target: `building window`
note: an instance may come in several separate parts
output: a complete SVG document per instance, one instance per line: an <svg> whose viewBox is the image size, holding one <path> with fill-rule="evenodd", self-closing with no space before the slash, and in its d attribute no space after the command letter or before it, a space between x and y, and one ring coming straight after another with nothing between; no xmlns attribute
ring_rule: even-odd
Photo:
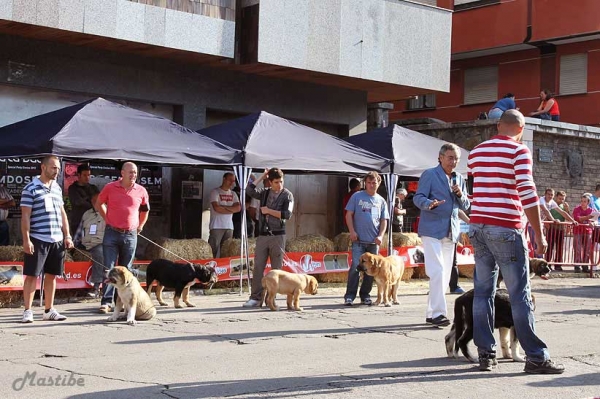
<svg viewBox="0 0 600 399"><path fill-rule="evenodd" d="M570 94L587 93L587 54L581 54L565 55L560 57L560 83L559 94L563 95Z"/></svg>
<svg viewBox="0 0 600 399"><path fill-rule="evenodd" d="M498 66L494 66L490 67L467 69L464 72L464 104L472 104L493 102L497 100L498 86Z"/></svg>
<svg viewBox="0 0 600 399"><path fill-rule="evenodd" d="M428 109L436 107L436 94L427 94L425 95L421 95L407 101L407 109L410 110Z"/></svg>

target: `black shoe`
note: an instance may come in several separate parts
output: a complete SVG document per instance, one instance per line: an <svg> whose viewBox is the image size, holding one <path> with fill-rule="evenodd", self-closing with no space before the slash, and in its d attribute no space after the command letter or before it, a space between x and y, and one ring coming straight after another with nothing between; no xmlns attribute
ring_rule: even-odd
<svg viewBox="0 0 600 399"><path fill-rule="evenodd" d="M590 272L589 271L589 270L588 266L582 266L582 271L586 273Z"/></svg>
<svg viewBox="0 0 600 399"><path fill-rule="evenodd" d="M447 317L443 315L439 315L431 320L431 324L438 327L444 327L450 325L450 321Z"/></svg>
<svg viewBox="0 0 600 399"><path fill-rule="evenodd" d="M480 355L479 358L479 370L482 371L491 371L498 365L497 360L495 356L491 355Z"/></svg>
<svg viewBox="0 0 600 399"><path fill-rule="evenodd" d="M433 324L433 318L426 318L426 324Z"/></svg>
<svg viewBox="0 0 600 399"><path fill-rule="evenodd" d="M527 359L524 369L525 373L536 374L562 374L565 370L564 365L555 363L555 362L549 359L542 362L536 362L528 360Z"/></svg>
<svg viewBox="0 0 600 399"><path fill-rule="evenodd" d="M575 266L574 268L574 272L576 273L580 273L581 271L581 270L580 266Z"/></svg>
<svg viewBox="0 0 600 399"><path fill-rule="evenodd" d="M370 298L366 298L366 299L361 300L361 304L368 306L372 306L372 300Z"/></svg>

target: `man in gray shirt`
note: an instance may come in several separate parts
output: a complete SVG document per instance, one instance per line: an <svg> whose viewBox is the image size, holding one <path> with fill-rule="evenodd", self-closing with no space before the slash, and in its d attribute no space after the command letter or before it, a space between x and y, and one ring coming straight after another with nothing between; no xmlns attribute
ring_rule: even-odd
<svg viewBox="0 0 600 399"><path fill-rule="evenodd" d="M267 262L270 257L271 269L281 269L283 265L283 259L285 244L285 221L291 219L293 208L293 196L291 192L283 187L284 183L283 172L277 168L271 168L263 173L256 181L249 183L247 193L250 197L260 200L259 235L256 242L251 292L250 298L242 307L260 307L262 296L262 286L261 282ZM262 188L255 187L266 178L271 182L270 187Z"/></svg>
<svg viewBox="0 0 600 399"><path fill-rule="evenodd" d="M349 271L346 292L344 296L344 306L351 306L356 296L359 283L359 273L357 269L360 258L366 252L378 254L389 219L388 208L385 199L376 193L382 179L377 172L371 171L365 177L365 190L354 193L346 206L346 222L349 230L352 243L352 265ZM361 303L366 305L371 306L370 292L373 284L373 277L364 274L360 292Z"/></svg>

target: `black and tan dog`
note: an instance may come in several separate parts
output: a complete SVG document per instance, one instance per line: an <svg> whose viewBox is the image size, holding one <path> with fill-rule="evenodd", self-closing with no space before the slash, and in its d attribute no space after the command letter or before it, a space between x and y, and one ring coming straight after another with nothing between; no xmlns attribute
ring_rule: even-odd
<svg viewBox="0 0 600 399"><path fill-rule="evenodd" d="M449 357L457 358L459 349L470 362L475 362L478 360L472 356L469 350L468 345L473 338L473 310L474 290L470 290L456 299L454 309L454 321L450 331L445 338L446 351ZM512 310L507 290L503 289L497 289L494 300L495 308L494 328L499 329L501 347L503 358L508 359L512 359L516 362L525 362L520 353L518 340L514 326L512 314ZM532 295L532 300L535 307L535 299Z"/></svg>
<svg viewBox="0 0 600 399"><path fill-rule="evenodd" d="M546 260L538 258L529 258L529 264L530 278L537 276L544 280L548 280L550 274L552 270L550 266ZM497 288L499 288L500 284L503 280L502 273L499 271L497 283Z"/></svg>
<svg viewBox="0 0 600 399"><path fill-rule="evenodd" d="M175 289L174 302L175 309L184 307L180 303L180 298L182 298L184 303L189 307L194 307L195 305L189 301L189 288L197 282L205 284L216 283L218 279L214 268L206 266L189 263L177 263L164 259L158 259L151 262L147 267L146 274L147 293L150 295L152 291L152 283L157 280L157 286L155 292L157 300L161 306L168 306L162 297L162 292L165 287Z"/></svg>

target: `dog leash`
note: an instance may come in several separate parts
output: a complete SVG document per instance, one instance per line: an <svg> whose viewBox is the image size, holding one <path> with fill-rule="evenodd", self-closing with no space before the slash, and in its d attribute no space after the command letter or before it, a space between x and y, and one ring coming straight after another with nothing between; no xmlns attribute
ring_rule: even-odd
<svg viewBox="0 0 600 399"><path fill-rule="evenodd" d="M138 233L138 235L146 240L150 243L173 255L174 256L186 262L187 263L192 264L192 262L182 257L162 246L145 236L140 233ZM204 287L208 286L208 290L211 290L214 284L213 282L209 285L205 283L201 282L198 283Z"/></svg>

